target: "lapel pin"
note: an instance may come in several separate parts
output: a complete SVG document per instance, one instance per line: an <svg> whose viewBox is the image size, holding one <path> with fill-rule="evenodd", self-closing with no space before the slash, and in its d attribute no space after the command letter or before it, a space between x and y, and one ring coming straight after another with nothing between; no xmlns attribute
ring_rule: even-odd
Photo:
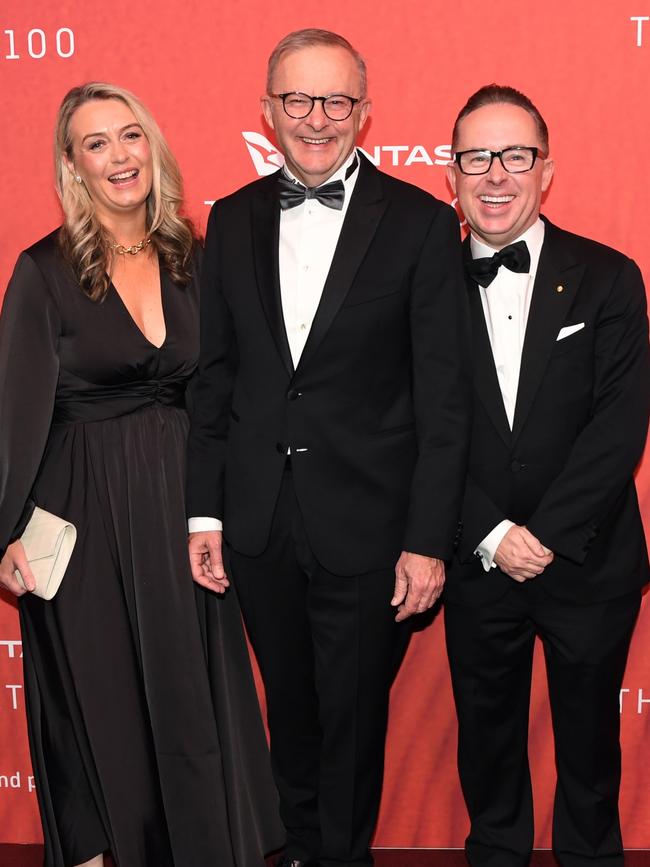
<svg viewBox="0 0 650 867"><path fill-rule="evenodd" d="M556 288L556 292L558 293L562 293L564 290L564 286L560 284Z"/></svg>

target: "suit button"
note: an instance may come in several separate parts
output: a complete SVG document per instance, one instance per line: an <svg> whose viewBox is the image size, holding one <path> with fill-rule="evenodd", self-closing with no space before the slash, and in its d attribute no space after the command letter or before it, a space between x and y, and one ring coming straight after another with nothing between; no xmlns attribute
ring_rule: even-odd
<svg viewBox="0 0 650 867"><path fill-rule="evenodd" d="M276 449L278 453L287 455L286 454L288 450L288 446L286 443L278 442L276 444Z"/></svg>
<svg viewBox="0 0 650 867"><path fill-rule="evenodd" d="M516 460L513 460L510 466L511 472L518 472L522 470L526 470L527 466L525 463L521 463Z"/></svg>
<svg viewBox="0 0 650 867"><path fill-rule="evenodd" d="M297 398L301 396L301 392L296 389L290 388L287 393L286 396L289 401L293 401L297 399Z"/></svg>

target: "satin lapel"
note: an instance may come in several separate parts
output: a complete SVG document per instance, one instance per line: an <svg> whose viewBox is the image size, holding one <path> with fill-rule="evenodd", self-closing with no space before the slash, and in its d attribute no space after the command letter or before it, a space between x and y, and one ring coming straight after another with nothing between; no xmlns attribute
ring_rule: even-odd
<svg viewBox="0 0 650 867"><path fill-rule="evenodd" d="M474 358L474 387L492 422L505 444L509 446L511 441L511 433L499 384L478 284L470 278L466 278L469 296ZM471 256L469 238L464 243L465 258Z"/></svg>
<svg viewBox="0 0 650 867"><path fill-rule="evenodd" d="M283 316L280 287L279 268L279 239L280 209L276 193L276 179L273 175L261 182L252 204L251 219L255 269L259 294L273 338L283 362L289 373L293 374L294 369Z"/></svg>
<svg viewBox="0 0 650 867"><path fill-rule="evenodd" d="M558 229L546 222L545 237L541 253L531 302L523 348L513 428L513 443L522 431L540 385L559 332L565 320L584 273L585 265L576 261Z"/></svg>
<svg viewBox="0 0 650 867"><path fill-rule="evenodd" d="M347 295L361 263L374 236L382 216L388 204L384 198L379 174L365 158L360 157L359 175L348 208L331 265L312 326L298 365L298 370L302 369L311 359L327 332Z"/></svg>

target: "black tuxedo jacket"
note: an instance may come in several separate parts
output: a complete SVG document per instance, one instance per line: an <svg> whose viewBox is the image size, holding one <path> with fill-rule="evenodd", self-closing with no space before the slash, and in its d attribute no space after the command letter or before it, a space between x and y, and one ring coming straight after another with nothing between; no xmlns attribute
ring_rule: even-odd
<svg viewBox="0 0 650 867"><path fill-rule="evenodd" d="M561 230L547 222L526 330L513 428L509 427L498 382L477 283L468 279L474 350L474 408L469 467L457 547L446 589L447 599L478 606L505 593L514 581L497 568L486 573L473 551L486 535L505 517L527 528L555 553L555 560L538 579L555 596L583 604L615 597L642 586L649 578L648 559L633 477L644 446L648 423L650 367L645 293L640 272L634 262L615 250ZM558 341L560 328L582 323L585 327ZM465 257L470 256L469 239L465 243Z"/></svg>
<svg viewBox="0 0 650 867"><path fill-rule="evenodd" d="M275 175L258 180L214 205L209 221L202 275L201 350L198 383L194 393L188 467L188 515L223 517L225 538L237 550L248 555L260 554L266 546L287 452L291 448L294 484L310 543L320 563L331 572L346 575L392 566L402 549L447 559L451 555L464 484L468 436L471 377L468 360L468 326L458 222L453 210L419 189L382 174L362 156L359 173L313 325L297 369L293 369L281 306L278 258L280 212Z"/></svg>

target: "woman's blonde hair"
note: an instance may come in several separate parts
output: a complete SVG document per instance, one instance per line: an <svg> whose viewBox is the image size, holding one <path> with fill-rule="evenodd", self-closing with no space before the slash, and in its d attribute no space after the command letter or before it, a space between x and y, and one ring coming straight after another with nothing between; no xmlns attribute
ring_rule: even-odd
<svg viewBox="0 0 650 867"><path fill-rule="evenodd" d="M183 196L180 170L157 124L145 106L128 90L103 82L89 82L69 91L64 98L58 112L55 131L55 162L56 184L64 215L64 224L60 233L61 246L84 292L93 300L101 301L108 290L114 255L111 238L97 217L92 200L84 184L77 181L69 168L65 158L73 162L73 144L70 129L72 116L80 106L89 101L116 99L122 101L132 112L148 140L152 156L152 188L146 202L146 230L163 264L175 283L186 287L192 278L192 255L195 237L191 221L180 214Z"/></svg>

